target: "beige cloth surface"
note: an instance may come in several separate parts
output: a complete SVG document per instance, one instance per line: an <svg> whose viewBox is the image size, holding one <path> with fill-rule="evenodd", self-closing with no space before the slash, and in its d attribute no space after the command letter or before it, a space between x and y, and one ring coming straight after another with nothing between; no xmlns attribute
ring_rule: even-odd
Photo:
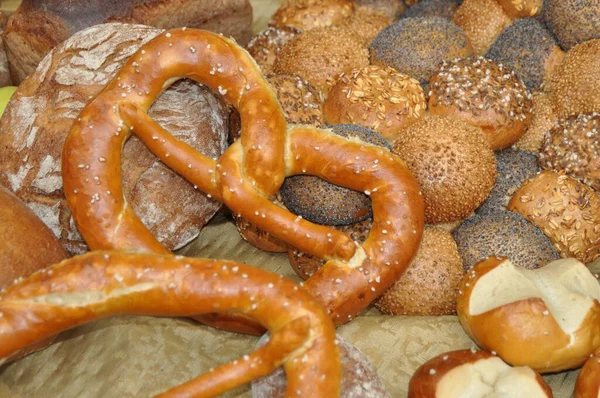
<svg viewBox="0 0 600 398"><path fill-rule="evenodd" d="M252 350L259 338L218 331L185 319L138 317L127 316L103 320L62 333L55 344L47 349L0 368L0 397L29 398L74 398L149 397L188 380L222 363L233 360ZM371 361L393 397L406 397L409 378L419 365L427 360L444 352L473 346L455 317L385 317L373 310L338 329L339 333L363 352ZM286 255L261 252L243 241L232 223L219 216L203 231L198 239L182 250L181 255L230 259L253 265L297 279L289 265ZM545 377L550 384L557 398L570 398L578 371L573 371ZM268 19L281 0L252 0L255 10L255 32L265 27ZM226 394L227 397L251 397L249 387L244 387Z"/></svg>
<svg viewBox="0 0 600 398"><path fill-rule="evenodd" d="M66 398L149 397L188 380L222 363L236 359L253 350L257 337L223 332L183 319L136 317L127 316L103 320L65 332L59 336L57 343L47 349L0 368L0 397L31 398ZM339 329L339 333L358 348L369 358L393 397L406 397L409 379L418 366L430 358L448 351L472 347L473 343L463 331L456 317L390 317L377 315L375 309ZM241 239L234 224L219 215L201 234L199 238L179 253L192 256L229 259L243 262L286 275L297 280L284 254L266 253L254 248ZM557 398L571 397L577 371L572 371L546 377ZM227 393L226 397L250 397L249 387Z"/></svg>

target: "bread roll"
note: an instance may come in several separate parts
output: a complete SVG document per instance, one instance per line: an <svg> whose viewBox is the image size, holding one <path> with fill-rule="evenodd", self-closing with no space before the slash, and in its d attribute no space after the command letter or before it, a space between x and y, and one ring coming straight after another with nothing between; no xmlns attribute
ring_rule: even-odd
<svg viewBox="0 0 600 398"><path fill-rule="evenodd" d="M352 2L348 0L287 0L274 14L268 24L276 27L291 26L303 30L307 30L335 25L351 15L354 11Z"/></svg>
<svg viewBox="0 0 600 398"><path fill-rule="evenodd" d="M438 17L452 20L454 14L460 5L460 0L423 0L409 8L405 13L403 17L409 18L410 17Z"/></svg>
<svg viewBox="0 0 600 398"><path fill-rule="evenodd" d="M539 152L545 137L554 126L558 118L552 107L552 102L548 93L544 92L538 92L533 94L532 99L532 120L524 134L514 145L514 147L537 155Z"/></svg>
<svg viewBox="0 0 600 398"><path fill-rule="evenodd" d="M88 27L106 22L120 22L144 24L164 29L183 26L206 29L232 36L243 45L251 38L252 10L249 0L219 0L215 1L193 0L85 0L76 4L69 0L22 0L21 5L10 18L3 36L6 44L14 84L18 84L34 71L41 60L51 49L75 33Z"/></svg>
<svg viewBox="0 0 600 398"><path fill-rule="evenodd" d="M355 12L360 13L365 13L384 16L391 21L394 21L398 19L404 14L406 7L403 0L353 0Z"/></svg>
<svg viewBox="0 0 600 398"><path fill-rule="evenodd" d="M592 354L581 370L577 379L574 398L598 398L600 395L600 351L595 354Z"/></svg>
<svg viewBox="0 0 600 398"><path fill-rule="evenodd" d="M600 5L597 1L581 0L543 0L542 16L546 24L558 40L562 48L566 51L578 44L590 40L600 38Z"/></svg>
<svg viewBox="0 0 600 398"><path fill-rule="evenodd" d="M499 4L503 7L506 13L513 18L526 18L533 17L540 14L542 10L544 1L542 0L497 0Z"/></svg>
<svg viewBox="0 0 600 398"><path fill-rule="evenodd" d="M16 193L52 230L70 252L79 253L87 249L76 230L63 194L60 164L63 144L74 120L87 102L100 92L126 59L144 43L158 34L161 30L144 26L115 23L94 26L76 34L51 52L36 71L19 87L2 118L0 125L0 182ZM156 160L140 141L133 136L124 147L122 171L126 197L142 220L170 250L180 247L195 237L220 206ZM150 114L158 123L197 149L212 157L218 157L226 147L227 123L227 110L220 98L202 86L183 80L165 91L151 109Z"/></svg>
<svg viewBox="0 0 600 398"><path fill-rule="evenodd" d="M508 204L509 210L518 212L544 232L549 238L562 257L573 257L584 263L591 263L600 257L600 194L588 186L564 174L553 171L544 171L524 183L515 193Z"/></svg>
<svg viewBox="0 0 600 398"><path fill-rule="evenodd" d="M265 75L273 73L273 67L281 49L288 41L300 33L302 30L289 26L281 27L269 27L252 38L247 45L246 49L260 67L263 74Z"/></svg>
<svg viewBox="0 0 600 398"><path fill-rule="evenodd" d="M448 398L477 398L481 397L510 398L522 397L533 398L553 398L552 391L539 374L526 367L512 368L496 356L488 352L472 350L461 350L442 354L428 361L417 369L410 381L409 386L408 398L427 398L431 397Z"/></svg>
<svg viewBox="0 0 600 398"><path fill-rule="evenodd" d="M534 271L515 267L509 259L498 257L491 257L476 265L465 277L461 283L457 305L458 317L465 331L484 349L495 352L505 361L514 366L528 366L540 373L550 373L581 366L600 345L600 285L596 277L580 262L572 258L556 260Z"/></svg>

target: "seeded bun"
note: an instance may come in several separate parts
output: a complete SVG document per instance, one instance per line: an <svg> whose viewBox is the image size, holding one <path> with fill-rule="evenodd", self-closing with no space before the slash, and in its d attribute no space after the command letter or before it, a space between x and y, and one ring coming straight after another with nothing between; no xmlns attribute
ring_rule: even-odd
<svg viewBox="0 0 600 398"><path fill-rule="evenodd" d="M421 186L425 204L425 217L427 223L434 224L460 220L472 213L488 196L494 184L496 171L495 158L481 130L461 120L443 116L433 116L420 120L403 130L394 143L393 150L406 164Z"/></svg>
<svg viewBox="0 0 600 398"><path fill-rule="evenodd" d="M503 7L506 13L513 18L528 18L536 16L540 14L542 10L543 6L544 0L497 0L499 4Z"/></svg>
<svg viewBox="0 0 600 398"><path fill-rule="evenodd" d="M354 123L376 131L392 142L399 130L413 123L425 114L426 106L425 94L418 81L398 72L392 68L383 66L370 65L341 75L330 91L324 103L324 118L326 123L335 124Z"/></svg>
<svg viewBox="0 0 600 398"><path fill-rule="evenodd" d="M490 145L493 150L503 149L511 145L523 135L532 118L532 96L522 82L512 71L493 61L480 57L476 59L458 59L444 63L439 71L432 77L429 87L429 110L431 115L441 115L459 118L472 125L481 128L488 139Z"/></svg>
<svg viewBox="0 0 600 398"><path fill-rule="evenodd" d="M389 66L420 81L421 85L426 85L430 78L442 64L446 60L471 56L474 52L467 35L457 26L452 22L442 18L431 17L401 19L380 32L369 47L371 63L383 66Z"/></svg>
<svg viewBox="0 0 600 398"><path fill-rule="evenodd" d="M482 348L494 352L507 363L516 366L528 366L540 373L556 372L581 366L600 345L600 285L596 277L580 262L572 258L556 260L536 270L518 268L509 259L493 256L479 263L469 272L461 282L457 305L458 318L466 333Z"/></svg>
<svg viewBox="0 0 600 398"><path fill-rule="evenodd" d="M562 171L600 192L600 145L598 131L600 127L600 114L593 114L581 114L575 117L560 120L545 138L539 156L539 162L544 169Z"/></svg>
<svg viewBox="0 0 600 398"><path fill-rule="evenodd" d="M502 32L506 28L513 22L496 0L464 0L455 13L452 20L463 30L468 37L473 47L475 55L484 55L488 50L491 45Z"/></svg>
<svg viewBox="0 0 600 398"><path fill-rule="evenodd" d="M398 20L404 13L406 9L405 3L401 0L353 0L355 12L360 13L364 13L383 16L392 21Z"/></svg>
<svg viewBox="0 0 600 398"><path fill-rule="evenodd" d="M323 123L323 103L319 91L305 80L298 76L281 74L267 75L267 80L276 92L277 98L283 109L284 115L288 123L293 124L306 124L321 127Z"/></svg>
<svg viewBox="0 0 600 398"><path fill-rule="evenodd" d="M573 257L584 263L590 263L600 257L600 195L588 186L564 174L553 171L544 171L526 182L513 196L508 205L509 210L518 212L544 232L549 238L562 257Z"/></svg>
<svg viewBox="0 0 600 398"><path fill-rule="evenodd" d="M253 37L246 46L246 49L260 67L264 75L273 73L273 67L276 59L283 46L292 38L301 33L301 30L290 26L283 26L281 27L269 27Z"/></svg>
<svg viewBox="0 0 600 398"><path fill-rule="evenodd" d="M349 225L363 220L371 216L371 201L365 193L356 191L335 185L313 176L296 175L285 179L280 191L283 203L290 211L308 220L319 224L330 225ZM358 140L388 148L392 147L385 139L375 132L356 125L335 125L330 127L334 133L344 137L351 137Z"/></svg>
<svg viewBox="0 0 600 398"><path fill-rule="evenodd" d="M311 255L294 248L289 248L288 253L290 264L298 276L305 280L309 278L322 267L326 261L319 257ZM372 219L369 218L360 222L349 225L332 227L343 232L350 237L354 241L360 244L364 243L368 236L372 223Z"/></svg>
<svg viewBox="0 0 600 398"><path fill-rule="evenodd" d="M526 18L517 21L503 31L493 43L487 52L486 57L498 63L503 64L514 71L530 90L539 89L546 78L550 76L556 67L564 58L565 54L558 45L550 32L535 18Z"/></svg>
<svg viewBox="0 0 600 398"><path fill-rule="evenodd" d="M600 92L597 88L600 84L600 40L600 39L583 42L568 51L562 63L558 65L548 80L547 85L553 108L559 118L564 118L581 113L587 113L600 112Z"/></svg>
<svg viewBox="0 0 600 398"><path fill-rule="evenodd" d="M410 381L409 385L408 398L442 397L446 398L481 397L513 398L517 397L538 398L553 398L552 391L539 374L527 367L512 368L496 356L485 351L467 350L461 350L442 354L430 360L417 369Z"/></svg>
<svg viewBox="0 0 600 398"><path fill-rule="evenodd" d="M600 351L595 354L592 354L581 370L577 379L574 398L597 398L600 393Z"/></svg>
<svg viewBox="0 0 600 398"><path fill-rule="evenodd" d="M438 17L452 20L453 17L460 4L460 0L424 0L412 6L405 12L404 17L408 18L417 17Z"/></svg>
<svg viewBox="0 0 600 398"><path fill-rule="evenodd" d="M456 301L458 290L458 286L464 274L461 260L458 252L456 243L449 232L433 227L426 227L423 236L419 250L406 270L390 289L374 302L375 307L387 315L419 315L426 316L449 315L456 313Z"/></svg>
<svg viewBox="0 0 600 398"><path fill-rule="evenodd" d="M593 39L600 38L600 5L597 1L575 0L544 0L544 4L542 14L546 24L554 34L563 49L566 51L578 44Z"/></svg>
<svg viewBox="0 0 600 398"><path fill-rule="evenodd" d="M344 28L334 27L320 28L307 31L291 39L282 49L274 65L275 72L282 74L295 74L305 79L325 95L338 78L340 74L351 69L365 66L369 64L369 57L366 45L362 39Z"/></svg>
<svg viewBox="0 0 600 398"><path fill-rule="evenodd" d="M371 42L379 33L382 30L391 24L392 20L382 15L365 13L366 12L357 12L341 22L341 25L365 41L367 47Z"/></svg>
<svg viewBox="0 0 600 398"><path fill-rule="evenodd" d="M335 25L353 13L353 4L348 0L287 0L274 14L268 24L276 27L291 26L303 30L307 30Z"/></svg>
<svg viewBox="0 0 600 398"><path fill-rule="evenodd" d="M548 134L558 120L558 118L552 107L552 103L549 95L545 92L538 92L533 94L532 101L532 120L523 136L514 144L514 147L524 151L530 152L534 154L538 154L541 148L545 135Z"/></svg>
<svg viewBox="0 0 600 398"><path fill-rule="evenodd" d="M519 189L524 182L541 171L539 166L537 157L533 154L510 148L495 152L496 164L496 182L489 196L486 200L475 212L482 215L506 211L506 206L516 190Z"/></svg>
<svg viewBox="0 0 600 398"><path fill-rule="evenodd" d="M476 264L488 257L496 254L510 258L516 266L531 269L539 268L548 262L559 258L559 255L548 238L535 226L518 214L505 211L482 215L477 215L470 218L452 233L455 239L466 272Z"/></svg>

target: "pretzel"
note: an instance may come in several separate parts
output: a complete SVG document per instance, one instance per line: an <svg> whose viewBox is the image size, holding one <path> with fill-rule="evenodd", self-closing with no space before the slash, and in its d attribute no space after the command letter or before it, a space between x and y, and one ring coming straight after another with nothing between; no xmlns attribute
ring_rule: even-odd
<svg viewBox="0 0 600 398"><path fill-rule="evenodd" d="M268 374L283 364L287 375L287 396L334 397L339 395L341 368L333 324L320 304L304 289L279 275L238 263L227 261L187 258L179 256L97 251L69 259L34 274L3 291L0 300L0 359L0 364L18 354L19 350L56 333L100 318L122 314L187 316L215 311L238 311L251 317L271 332L269 343L248 356L217 368L181 386L171 389L160 397L203 397L214 396Z"/></svg>
<svg viewBox="0 0 600 398"><path fill-rule="evenodd" d="M234 212L260 228L306 252L328 260L321 270L306 282L306 287L325 307L336 325L349 321L391 285L405 269L418 248L423 228L423 202L418 184L400 159L385 149L366 143L337 136L330 131L306 126L287 126L280 106L273 91L250 56L231 40L210 32L183 28L167 31L141 47L100 94L83 109L66 140L62 160L64 190L77 227L91 249L133 249L161 253L168 252L140 221L124 198L120 171L121 147L132 131L166 164L208 195L222 202ZM208 158L172 136L145 113L163 89L176 80L184 77L191 78L218 92L239 111L242 123L241 138L229 147L218 160ZM313 224L271 203L268 198L278 191L285 177L297 174L312 174L338 185L365 192L372 198L373 226L366 243L359 245L343 233L332 228ZM219 326L227 329L248 330L234 326L237 319Z"/></svg>

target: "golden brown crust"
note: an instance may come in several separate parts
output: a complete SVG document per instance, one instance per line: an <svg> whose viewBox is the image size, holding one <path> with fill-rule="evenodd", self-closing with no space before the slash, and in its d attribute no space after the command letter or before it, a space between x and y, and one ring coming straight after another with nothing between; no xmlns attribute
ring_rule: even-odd
<svg viewBox="0 0 600 398"><path fill-rule="evenodd" d="M496 356L486 351L472 350L462 350L445 353L431 359L418 368L413 375L410 381L409 386L408 398L415 398L436 397L441 395L437 391L439 382L451 371L456 368L464 365L473 364L479 361L494 358ZM539 374L534 373L535 380L547 395L547 397L552 398L552 391ZM460 380L460 383L482 383L478 380ZM481 377L486 377L486 375L481 375Z"/></svg>
<svg viewBox="0 0 600 398"><path fill-rule="evenodd" d="M296 75L276 74L266 76L269 83L275 90L277 95L277 99L283 110L286 121L290 124L298 124L311 125L317 127L322 127L323 123L323 103L320 92L313 86L304 79Z"/></svg>
<svg viewBox="0 0 600 398"><path fill-rule="evenodd" d="M552 104L549 96L546 92L542 91L533 94L532 101L532 117L531 122L524 133L514 145L517 148L537 155L539 152L545 137L554 126L558 118L552 107Z"/></svg>
<svg viewBox="0 0 600 398"><path fill-rule="evenodd" d="M531 95L523 83L512 71L493 61L480 57L476 59L459 59L444 63L438 72L431 78L429 88L429 112L433 115L441 115L459 118L482 129L488 139L490 146L495 150L507 148L520 138L524 133L531 120L531 112L532 104Z"/></svg>
<svg viewBox="0 0 600 398"><path fill-rule="evenodd" d="M383 313L389 315L412 315L427 316L450 315L456 313L456 301L459 284L464 274L462 261L459 255L456 243L449 232L433 227L426 227L423 236L419 250L404 274L397 280L393 286L374 302L375 306Z"/></svg>
<svg viewBox="0 0 600 398"><path fill-rule="evenodd" d="M273 73L273 67L276 59L283 46L291 39L302 32L301 30L290 26L284 26L280 27L269 27L256 35L249 41L245 48L254 59L260 67L264 75Z"/></svg>
<svg viewBox="0 0 600 398"><path fill-rule="evenodd" d="M512 20L504 11L502 7L498 4L497 0L464 0L455 12L452 20L466 33L473 47L474 54L482 56L486 54L491 45L502 32L502 31L512 24Z"/></svg>
<svg viewBox="0 0 600 398"><path fill-rule="evenodd" d="M425 94L418 81L398 72L391 67L371 65L359 69L355 69L341 75L329 92L324 103L324 119L329 124L358 124L377 132L387 139L393 141L400 130L413 123L424 115L427 107Z"/></svg>
<svg viewBox="0 0 600 398"><path fill-rule="evenodd" d="M480 129L460 120L444 116L432 116L420 120L403 130L395 141L393 151L403 159L420 184L424 197L426 222L430 224L444 223L464 219L470 214L486 199L495 183L496 169L494 154Z"/></svg>
<svg viewBox="0 0 600 398"><path fill-rule="evenodd" d="M239 361L227 364L167 392L165 397L185 393L196 396L214 396L267 374L283 364L287 373L289 391L300 391L309 396L324 397L339 396L340 367L338 350L335 344L335 330L325 311L308 292L282 277L256 268L234 262L147 254L97 251L70 259L35 274L3 291L0 303L0 358L4 358L37 341L60 331L104 317L125 314L187 316L218 311L239 312L251 317L271 331L270 344Z"/></svg>
<svg viewBox="0 0 600 398"><path fill-rule="evenodd" d="M391 21L394 21L400 18L404 13L406 9L405 1L401 0L352 0L354 4L355 13L360 13L383 16L387 18Z"/></svg>
<svg viewBox="0 0 600 398"><path fill-rule="evenodd" d="M222 201L233 211L267 232L313 254L329 260L315 276L307 281L306 287L328 311L336 324L346 323L392 284L403 271L416 251L423 231L423 203L417 182L400 159L384 148L339 137L328 131L308 126L288 127L274 93L247 52L228 39L206 31L178 29L163 33L142 47L106 87L80 114L65 143L62 169L65 192L80 231L92 249L131 249L162 253L168 252L140 222L123 197L119 169L122 144L132 130L162 161L209 195ZM167 81L182 76L189 76L221 94L241 112L242 136L217 160L204 156L171 135L145 113ZM333 183L371 195L374 223L367 242L359 246L339 231L310 223L270 202L268 198L276 193L285 177L299 174L315 175Z"/></svg>
<svg viewBox="0 0 600 398"><path fill-rule="evenodd" d="M345 28L333 26L324 28L319 28L304 32L290 40L281 51L274 66L275 73L298 75L320 90L324 98L341 73L356 68L362 67L369 64L369 57L367 47L363 40Z"/></svg>
<svg viewBox="0 0 600 398"><path fill-rule="evenodd" d="M392 23L391 19L382 15L364 12L365 11L356 11L354 14L340 22L341 25L356 35L364 40L367 45L377 36L379 32Z"/></svg>
<svg viewBox="0 0 600 398"><path fill-rule="evenodd" d="M268 25L279 27L290 26L304 30L308 30L336 25L354 13L353 3L348 0L289 0L274 13Z"/></svg>
<svg viewBox="0 0 600 398"><path fill-rule="evenodd" d="M544 232L549 238L562 257L574 257L585 264L595 261L600 255L600 195L588 186L564 174L553 171L544 171L526 182L515 193L507 205L509 210L518 212Z"/></svg>
<svg viewBox="0 0 600 398"><path fill-rule="evenodd" d="M600 394L600 353L592 354L583 367L580 372L575 387L574 398L597 398Z"/></svg>
<svg viewBox="0 0 600 398"><path fill-rule="evenodd" d="M495 352L505 361L514 366L528 366L540 373L550 373L581 366L592 352L600 346L600 303L596 300L578 329L571 336L563 330L542 299L538 297L516 301L477 315L472 315L470 305L471 295L479 280L486 274L502 264L507 258L492 256L474 266L461 281L457 305L458 318L467 334L482 348Z"/></svg>
<svg viewBox="0 0 600 398"><path fill-rule="evenodd" d="M527 18L536 16L540 14L542 10L543 4L543 0L497 0L507 14L513 18Z"/></svg>

